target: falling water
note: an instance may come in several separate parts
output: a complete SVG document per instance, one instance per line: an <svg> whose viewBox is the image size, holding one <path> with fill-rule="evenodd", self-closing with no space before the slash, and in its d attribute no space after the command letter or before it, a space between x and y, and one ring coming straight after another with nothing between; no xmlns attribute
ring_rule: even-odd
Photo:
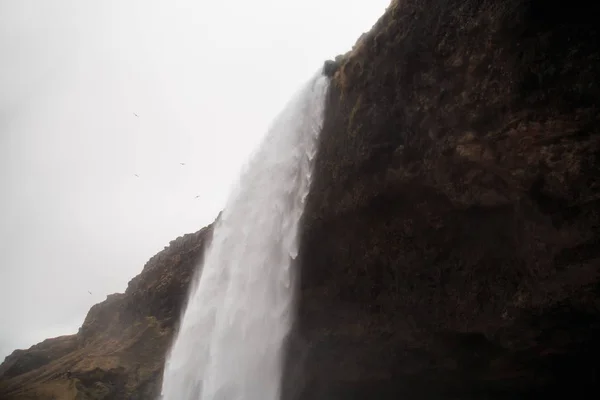
<svg viewBox="0 0 600 400"><path fill-rule="evenodd" d="M319 73L299 91L273 123L262 143L241 175L239 183L233 191L214 230L212 242L206 253L202 272L190 295L189 302L165 368L162 392L163 400L279 400L284 341L289 331L293 314L293 277L292 264L298 253L298 229L311 179L311 166L316 150L316 140L322 125L325 92L328 84L328 79Z"/></svg>

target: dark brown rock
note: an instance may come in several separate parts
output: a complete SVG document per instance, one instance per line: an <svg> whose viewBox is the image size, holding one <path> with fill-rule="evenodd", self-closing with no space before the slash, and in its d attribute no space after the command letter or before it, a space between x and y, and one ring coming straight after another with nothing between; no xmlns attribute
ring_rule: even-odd
<svg viewBox="0 0 600 400"><path fill-rule="evenodd" d="M301 292L299 298L299 317L291 346L287 390L303 399L482 398L514 398L597 389L600 323L600 156L600 57L596 5L581 2L521 1L398 0L343 60L331 87L303 235Z"/></svg>
<svg viewBox="0 0 600 400"><path fill-rule="evenodd" d="M338 70L340 65L336 61L332 60L326 60L324 63L322 72L324 76L330 77L330 78L334 76L335 72Z"/></svg>

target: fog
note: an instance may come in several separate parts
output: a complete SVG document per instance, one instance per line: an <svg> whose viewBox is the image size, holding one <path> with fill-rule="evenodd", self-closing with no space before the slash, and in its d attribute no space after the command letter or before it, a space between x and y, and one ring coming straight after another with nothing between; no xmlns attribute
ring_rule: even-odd
<svg viewBox="0 0 600 400"><path fill-rule="evenodd" d="M78 0L0 0L0 183L3 191L0 197L0 360L16 348L26 348L46 338L76 332L90 307L115 292L124 292L128 281L141 271L145 262L177 236L197 230L213 221L223 205L230 187L244 162L291 94L319 68L324 60L349 50L362 32L367 31L383 12L390 0L267 1L133 0L90 1Z"/></svg>

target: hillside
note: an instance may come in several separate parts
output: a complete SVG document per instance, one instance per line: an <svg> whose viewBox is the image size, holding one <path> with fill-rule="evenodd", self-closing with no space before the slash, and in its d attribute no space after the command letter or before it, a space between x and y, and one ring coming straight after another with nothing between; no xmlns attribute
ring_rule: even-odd
<svg viewBox="0 0 600 400"><path fill-rule="evenodd" d="M26 350L18 350L9 355L0 367L0 399L75 399L79 400L106 399L137 399L142 400L154 398L159 391L164 361L196 267L200 265L206 243L210 240L211 230L210 226L195 233L182 236L173 241L163 250L149 260L140 275L131 280L125 293L109 295L104 302L94 305L90 310L77 334L47 340Z"/></svg>

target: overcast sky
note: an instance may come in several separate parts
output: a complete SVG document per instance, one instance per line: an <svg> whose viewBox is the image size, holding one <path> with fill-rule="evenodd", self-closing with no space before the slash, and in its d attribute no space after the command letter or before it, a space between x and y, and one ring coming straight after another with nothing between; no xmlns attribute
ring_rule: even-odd
<svg viewBox="0 0 600 400"><path fill-rule="evenodd" d="M51 0L0 0L0 208L0 361L15 348L26 348L46 338L76 332L90 307L115 292L124 292L128 281L141 271L145 262L177 236L200 229L216 217L241 166L291 94L317 70L326 59L349 50L361 33L370 29L390 0L233 0L223 1L183 0Z"/></svg>

